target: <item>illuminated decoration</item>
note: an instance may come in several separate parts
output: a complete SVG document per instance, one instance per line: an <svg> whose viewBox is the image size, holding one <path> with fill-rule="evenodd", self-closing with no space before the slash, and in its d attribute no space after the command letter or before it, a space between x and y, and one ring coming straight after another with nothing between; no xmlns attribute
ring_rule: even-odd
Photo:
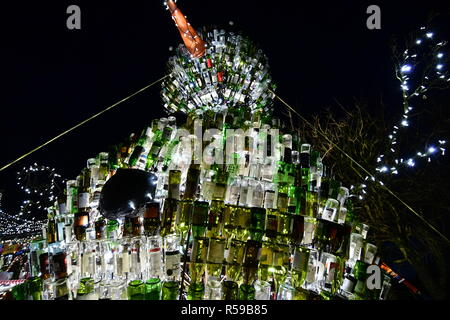
<svg viewBox="0 0 450 320"><path fill-rule="evenodd" d="M402 91L403 103L403 114L396 124L393 125L393 129L388 136L391 146L389 149L389 154L380 154L376 160L377 164L375 177L365 176L364 182L376 182L383 184L381 180L383 176L390 175L397 175L402 168L416 168L418 163L422 158L431 163L432 157L441 156L445 156L447 140L443 139L437 139L434 143L432 142L414 154L406 155L399 155L396 147L399 142L397 136L399 132L406 130L414 123L414 117L410 116L416 105L419 105L428 99L427 94L433 90L448 88L450 80L450 75L444 64L444 57L449 55L443 53L446 49L447 41L438 41L433 32L427 31L425 27L421 27L418 31L418 36L409 44L410 48L406 49L396 67L396 75L401 84L400 87ZM363 200L366 193L366 185L362 184L353 188L353 197Z"/></svg>
<svg viewBox="0 0 450 320"><path fill-rule="evenodd" d="M183 35L187 30L192 37L187 37L169 62L169 76L163 84L162 98L169 117L154 120L150 126L95 158L89 159L76 180L67 181L66 198L53 204L42 239L37 239L30 244L31 276L63 283L66 290L53 290L52 286L42 285L44 299L61 299L49 293L67 293L67 299L123 299L124 293L131 300L144 300L144 280L155 280L163 282L163 289L154 289L160 300L237 300L380 299L380 292L363 290L368 266L380 263L379 249L370 242L369 226L360 221L354 213L348 190L332 177L324 175L324 166L319 151L301 139L297 131L287 131L271 113L275 86L272 81L266 56L248 38L221 30L204 28L201 39L179 22L186 22L172 0L167 3ZM97 284L116 287L101 294L111 295L122 289L120 295L104 297L88 291L84 281L88 278ZM179 127L172 112L184 112L187 116L187 122ZM127 180L133 172L139 172L146 179L140 188L135 179ZM202 38L207 45L204 55L194 48ZM26 185L22 188L29 194L41 194L38 188ZM258 284L265 292L256 294Z"/></svg>
<svg viewBox="0 0 450 320"><path fill-rule="evenodd" d="M380 166L376 169L379 173L386 174L398 174L399 167L416 167L416 161L422 158L426 158L429 163L431 160L431 156L439 155L445 155L446 147L446 140L441 140L435 141L413 155L398 155L396 147L398 142L397 135L401 130L406 130L414 120L410 115L416 106L427 100L427 94L432 90L445 88L449 87L450 75L445 67L443 59L447 43L446 41L437 41L434 32L427 31L425 27L421 27L418 31L418 36L403 53L402 59L397 66L397 77L401 84L403 100L403 113L398 123L393 126L393 130L388 136L391 146L389 155L381 155L376 159Z"/></svg>
<svg viewBox="0 0 450 320"><path fill-rule="evenodd" d="M1 201L0 196L0 237L9 237L14 236L17 238L21 238L25 235L36 233L42 231L42 224L45 223L48 209L52 207L55 201L57 194L61 193L59 186L64 182L59 174L52 168L34 163L33 165L24 167L21 172L17 172L17 184L20 190L24 192L27 198L23 202L20 207L20 211L14 215L9 214L2 210Z"/></svg>
<svg viewBox="0 0 450 320"><path fill-rule="evenodd" d="M238 109L244 106L250 108L253 112L270 113L274 96L268 89L275 90L276 86L272 81L266 56L251 40L243 36L222 30L203 28L202 36L207 45L204 55L197 59L193 59L190 54L189 44L181 45L175 50L176 55L169 60L168 67L170 75L164 82L161 94L165 108L170 113L181 111L187 113L211 110L215 112L221 112L230 109ZM183 41L187 37L182 35Z"/></svg>

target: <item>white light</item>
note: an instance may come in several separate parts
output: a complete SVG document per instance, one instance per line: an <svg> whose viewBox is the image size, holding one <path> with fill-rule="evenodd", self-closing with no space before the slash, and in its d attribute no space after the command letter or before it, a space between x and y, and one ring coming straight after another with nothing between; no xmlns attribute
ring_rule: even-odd
<svg viewBox="0 0 450 320"><path fill-rule="evenodd" d="M385 166L381 168L380 171L381 172L387 172L388 170L389 169Z"/></svg>
<svg viewBox="0 0 450 320"><path fill-rule="evenodd" d="M408 166L412 167L416 164L415 163L413 159L409 159L407 162Z"/></svg>
<svg viewBox="0 0 450 320"><path fill-rule="evenodd" d="M129 201L129 205L131 209L132 208L134 211L136 209L135 204L131 201Z"/></svg>
<svg viewBox="0 0 450 320"><path fill-rule="evenodd" d="M420 39L416 41L416 44L421 44L422 41Z"/></svg>
<svg viewBox="0 0 450 320"><path fill-rule="evenodd" d="M407 120L403 120L401 123L402 126L409 126L409 124Z"/></svg>
<svg viewBox="0 0 450 320"><path fill-rule="evenodd" d="M405 65L401 67L401 72L403 73L410 72L412 68L410 65Z"/></svg>
<svg viewBox="0 0 450 320"><path fill-rule="evenodd" d="M442 58L443 57L443 53L438 53L437 56L438 58Z"/></svg>
<svg viewBox="0 0 450 320"><path fill-rule="evenodd" d="M428 38L432 38L433 37L433 33L432 32L428 32L427 34L426 32L426 35Z"/></svg>
<svg viewBox="0 0 450 320"><path fill-rule="evenodd" d="M440 70L444 67L443 66L442 64L438 64L436 67L436 69Z"/></svg>
<svg viewBox="0 0 450 320"><path fill-rule="evenodd" d="M436 152L436 148L432 147L431 146L428 150L429 153L433 153Z"/></svg>

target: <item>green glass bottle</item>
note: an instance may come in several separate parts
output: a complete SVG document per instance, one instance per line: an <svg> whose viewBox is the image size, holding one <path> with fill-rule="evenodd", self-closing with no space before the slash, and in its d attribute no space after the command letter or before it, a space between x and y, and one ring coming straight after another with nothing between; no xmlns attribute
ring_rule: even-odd
<svg viewBox="0 0 450 320"><path fill-rule="evenodd" d="M265 228L265 239L269 241L275 241L277 236L278 226L278 210L276 209L267 209L267 214Z"/></svg>
<svg viewBox="0 0 450 320"><path fill-rule="evenodd" d="M164 202L163 212L161 222L161 236L165 237L167 235L176 233L176 216L178 204L178 200L169 198L167 198Z"/></svg>
<svg viewBox="0 0 450 320"><path fill-rule="evenodd" d="M258 241L248 240L245 245L245 251L243 265L243 283L247 284L251 284L255 280L259 263L261 251L262 243Z"/></svg>
<svg viewBox="0 0 450 320"><path fill-rule="evenodd" d="M206 264L208 252L209 244L209 239L202 237L194 237L192 251L190 267L190 271L191 283L199 283L201 280L204 272L206 268Z"/></svg>
<svg viewBox="0 0 450 320"><path fill-rule="evenodd" d="M238 220L237 222L238 217L237 213L239 208L239 206L230 204L226 204L224 210L222 225L222 231L223 235L226 239L230 239L236 232L237 226L238 228Z"/></svg>
<svg viewBox="0 0 450 320"><path fill-rule="evenodd" d="M208 221L209 203L205 201L195 201L194 204L192 218L192 233L194 238L199 237L204 237L206 234L206 230L208 225Z"/></svg>
<svg viewBox="0 0 450 320"><path fill-rule="evenodd" d="M188 300L203 300L203 299L205 292L205 287L203 283L202 282L200 283L191 283L189 287L187 296Z"/></svg>
<svg viewBox="0 0 450 320"><path fill-rule="evenodd" d="M177 212L176 223L176 232L180 237L181 243L184 244L187 237L187 234L189 230L192 219L193 205L193 201L191 200L180 200L179 203Z"/></svg>
<svg viewBox="0 0 450 320"><path fill-rule="evenodd" d="M178 281L165 281L162 288L162 300L177 300L178 298L179 289L179 285Z"/></svg>
<svg viewBox="0 0 450 320"><path fill-rule="evenodd" d="M255 289L253 285L243 284L242 284L239 289L239 300L255 300Z"/></svg>
<svg viewBox="0 0 450 320"><path fill-rule="evenodd" d="M161 289L162 291L161 284L161 280L158 278L152 278L148 280L147 280L145 284L145 300L161 300Z"/></svg>
<svg viewBox="0 0 450 320"><path fill-rule="evenodd" d="M118 221L113 219L112 220L108 220L106 227L107 237L109 239L116 237L118 232L119 226L120 226Z"/></svg>
<svg viewBox="0 0 450 320"><path fill-rule="evenodd" d="M27 300L28 295L27 292L27 287L26 283L22 283L17 285L12 288L12 295L15 301L16 300L20 300L18 301Z"/></svg>
<svg viewBox="0 0 450 320"><path fill-rule="evenodd" d="M292 234L293 224L293 218L294 216L287 212L279 212L277 216L277 242L282 243L287 243L289 240L290 235Z"/></svg>
<svg viewBox="0 0 450 320"><path fill-rule="evenodd" d="M366 284L366 280L368 276L367 273L368 264L362 261L358 260L355 265L353 271L354 276L357 281L354 290L354 296L355 300L368 300L369 298L369 294L368 289Z"/></svg>
<svg viewBox="0 0 450 320"><path fill-rule="evenodd" d="M207 262L207 269L208 277L212 277L219 278L222 272L222 267L224 260L226 242L225 238L219 238L211 237L209 243Z"/></svg>
<svg viewBox="0 0 450 320"><path fill-rule="evenodd" d="M77 295L76 300L97 300L98 298L94 291L94 279L90 277L86 277L81 279L77 291Z"/></svg>
<svg viewBox="0 0 450 320"><path fill-rule="evenodd" d="M261 242L264 234L265 229L266 215L266 209L262 208L253 207L252 209L251 207L251 221L250 234L251 240L253 240Z"/></svg>
<svg viewBox="0 0 450 320"><path fill-rule="evenodd" d="M55 296L54 300L69 300L69 295L70 295L67 283L67 278L61 278L63 279L58 279L55 283ZM95 300L99 299L98 298L98 296L96 299L92 299Z"/></svg>
<svg viewBox="0 0 450 320"><path fill-rule="evenodd" d="M179 200L180 198L180 194L179 196L180 191L181 177L181 171L179 170L170 170L169 172L168 193L168 198L172 199L176 199Z"/></svg>
<svg viewBox="0 0 450 320"><path fill-rule="evenodd" d="M308 263L309 259L310 249L305 247L300 246L296 246L294 252L294 257L291 270L292 282L294 288L300 291L306 279L308 271Z"/></svg>
<svg viewBox="0 0 450 320"><path fill-rule="evenodd" d="M238 281L242 275L241 271L245 253L245 242L235 239L231 239L229 246L228 255L226 259L226 278L234 281Z"/></svg>
<svg viewBox="0 0 450 320"><path fill-rule="evenodd" d="M194 200L197 190L201 171L200 170L200 165L198 164L193 163L188 170L185 189L183 196L183 199L188 200Z"/></svg>
<svg viewBox="0 0 450 320"><path fill-rule="evenodd" d="M43 280L39 277L32 277L27 280L28 286L28 290L27 288L29 298L27 299L30 300L42 300Z"/></svg>
<svg viewBox="0 0 450 320"><path fill-rule="evenodd" d="M260 261L258 271L258 279L261 281L269 281L272 275L273 271L273 242L264 242L263 241L261 250Z"/></svg>
<svg viewBox="0 0 450 320"><path fill-rule="evenodd" d="M49 208L47 218L48 216L47 233L47 242L48 244L55 243L57 240L57 233L55 217L55 213L53 208Z"/></svg>
<svg viewBox="0 0 450 320"><path fill-rule="evenodd" d="M145 285L143 281L139 280L132 280L128 285L127 290L128 300L145 300Z"/></svg>
<svg viewBox="0 0 450 320"><path fill-rule="evenodd" d="M236 216L237 228L234 229L233 235L238 239L242 241L246 241L250 235L250 232L252 220L252 216L251 209L247 207L242 206L238 206L236 212Z"/></svg>
<svg viewBox="0 0 450 320"><path fill-rule="evenodd" d="M208 217L207 237L218 237L222 235L222 222L225 205L223 200L219 200L215 199L211 201L211 204Z"/></svg>

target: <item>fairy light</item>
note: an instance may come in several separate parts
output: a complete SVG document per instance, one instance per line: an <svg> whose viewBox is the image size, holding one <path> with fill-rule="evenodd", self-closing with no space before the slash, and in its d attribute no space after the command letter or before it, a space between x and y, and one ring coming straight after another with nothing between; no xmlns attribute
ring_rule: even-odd
<svg viewBox="0 0 450 320"><path fill-rule="evenodd" d="M366 182L376 182L383 186L384 184L379 178L380 175L398 175L401 168L414 169L417 165L417 160L424 159L430 163L432 158L438 155L445 156L447 140L438 140L425 146L424 150L416 152L415 155L405 157L396 155L396 149L392 148L399 143L397 136L398 132L403 132L409 128L411 124L410 113L414 108L414 99L422 98L419 101L426 99L425 94L429 88L441 86L443 82L446 87L450 81L450 77L444 68L444 54L441 49L448 43L444 41L433 44L434 39L436 38L433 32L427 31L425 27L421 27L419 32L421 35L412 43L412 47L407 49L403 53L403 60L397 65L397 77L400 82L400 87L402 91L404 109L398 124L393 126L393 130L388 135L391 146L387 157L384 155L379 155L376 159L377 166L375 169L377 173L371 176L366 176L363 183L353 188L353 196L361 200L365 198L362 195L367 193L366 189L367 187ZM421 83L413 85L409 83L414 76L414 70L416 65L421 64L417 59L427 57L423 52L430 43L431 49L429 56L438 61L432 61L431 63L436 63L435 71L431 68L427 68L425 74L421 74L423 80ZM427 45L419 47L423 42L424 37L427 41ZM416 54L414 46L416 45L419 51ZM395 165L390 164L392 158Z"/></svg>
<svg viewBox="0 0 450 320"><path fill-rule="evenodd" d="M61 175L57 174L55 169L45 166L40 166L35 163L33 165L24 167L21 171L16 173L17 184L22 191L27 195L36 195L42 199L35 201L28 199L24 200L21 205L18 213L13 215L9 214L2 210L0 202L0 236L15 236L19 238L26 234L41 232L43 222L42 219L36 219L36 214L41 211L43 216L52 204L42 200L47 196L50 202L55 199L54 193L59 191L58 184L61 179ZM33 174L48 174L49 184L41 184L34 186L30 182ZM29 215L34 212L34 217Z"/></svg>

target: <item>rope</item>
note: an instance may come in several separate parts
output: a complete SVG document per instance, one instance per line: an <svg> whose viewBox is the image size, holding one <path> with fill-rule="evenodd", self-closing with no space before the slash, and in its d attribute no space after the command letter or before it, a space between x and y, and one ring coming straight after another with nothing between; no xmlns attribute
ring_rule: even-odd
<svg viewBox="0 0 450 320"><path fill-rule="evenodd" d="M81 126L94 119L124 102L128 100L158 83L164 80L168 75L165 76L128 96L108 107L87 119L74 126L51 139L25 154L13 161L0 168L0 172L4 170L44 147L60 138Z"/></svg>

